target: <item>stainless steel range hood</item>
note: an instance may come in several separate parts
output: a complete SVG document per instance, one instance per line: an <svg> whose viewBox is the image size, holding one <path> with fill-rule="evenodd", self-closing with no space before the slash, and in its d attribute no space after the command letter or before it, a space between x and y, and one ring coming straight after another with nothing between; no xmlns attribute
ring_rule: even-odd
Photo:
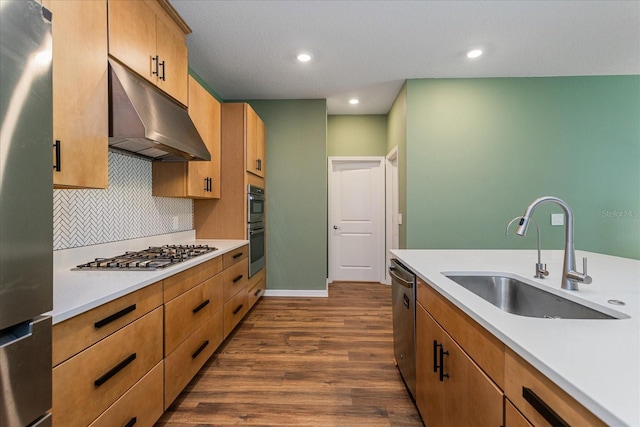
<svg viewBox="0 0 640 427"><path fill-rule="evenodd" d="M210 154L190 118L186 109L161 92L154 86L112 59L109 59L109 146L155 160L170 161L211 160Z"/></svg>

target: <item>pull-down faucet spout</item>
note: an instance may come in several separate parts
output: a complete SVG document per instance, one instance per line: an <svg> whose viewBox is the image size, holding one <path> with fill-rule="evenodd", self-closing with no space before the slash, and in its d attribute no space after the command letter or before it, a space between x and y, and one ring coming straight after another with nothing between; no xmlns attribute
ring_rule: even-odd
<svg viewBox="0 0 640 427"><path fill-rule="evenodd" d="M592 280L587 274L587 265L586 258L583 259L583 273L576 271L574 243L574 222L573 213L569 205L561 199L551 196L544 196L533 201L526 209L516 230L516 234L522 236L526 235L529 222L536 208L541 204L551 202L560 206L564 212L566 221L565 230L565 239L564 258L562 278L562 289L571 290L578 290L578 282L590 284Z"/></svg>

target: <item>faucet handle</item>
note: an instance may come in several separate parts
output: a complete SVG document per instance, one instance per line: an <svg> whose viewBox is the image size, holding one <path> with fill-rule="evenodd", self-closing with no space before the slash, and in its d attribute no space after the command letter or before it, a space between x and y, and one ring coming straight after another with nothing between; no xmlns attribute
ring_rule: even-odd
<svg viewBox="0 0 640 427"><path fill-rule="evenodd" d="M575 271L569 271L566 276L570 280L574 282L578 282L588 284L592 283L592 279L587 273L587 258L583 256L583 271L582 273Z"/></svg>
<svg viewBox="0 0 640 427"><path fill-rule="evenodd" d="M584 277L583 283L589 284L592 283L592 279L587 273L587 257L583 257L583 270L582 274Z"/></svg>
<svg viewBox="0 0 640 427"><path fill-rule="evenodd" d="M536 273L534 277L542 279L549 275L549 271L547 269L546 264L542 263L536 263Z"/></svg>

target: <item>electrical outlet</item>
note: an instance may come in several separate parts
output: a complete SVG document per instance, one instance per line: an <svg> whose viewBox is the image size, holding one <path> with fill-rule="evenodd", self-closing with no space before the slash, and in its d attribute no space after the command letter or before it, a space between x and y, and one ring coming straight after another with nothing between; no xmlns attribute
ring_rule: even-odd
<svg viewBox="0 0 640 427"><path fill-rule="evenodd" d="M172 229L174 230L178 230L179 228L179 217L177 216L173 216L172 219Z"/></svg>
<svg viewBox="0 0 640 427"><path fill-rule="evenodd" d="M555 225L560 226L564 225L564 214L560 213L555 213L557 214L551 214L551 225Z"/></svg>

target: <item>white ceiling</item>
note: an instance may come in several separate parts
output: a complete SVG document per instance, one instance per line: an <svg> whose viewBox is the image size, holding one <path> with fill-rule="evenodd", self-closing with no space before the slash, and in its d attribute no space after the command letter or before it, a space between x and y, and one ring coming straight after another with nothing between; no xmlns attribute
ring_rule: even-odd
<svg viewBox="0 0 640 427"><path fill-rule="evenodd" d="M169 0L193 31L187 38L190 65L224 100L267 99L310 99L327 98L328 114L386 114L405 80L416 78L508 77L640 74L640 1L578 1L529 0L455 1L233 1ZM475 46L484 49L486 54L475 60L468 60L464 53ZM297 63L296 56L299 51L308 51L314 57L309 64ZM355 107L346 103L350 97L359 97L362 103Z"/></svg>

